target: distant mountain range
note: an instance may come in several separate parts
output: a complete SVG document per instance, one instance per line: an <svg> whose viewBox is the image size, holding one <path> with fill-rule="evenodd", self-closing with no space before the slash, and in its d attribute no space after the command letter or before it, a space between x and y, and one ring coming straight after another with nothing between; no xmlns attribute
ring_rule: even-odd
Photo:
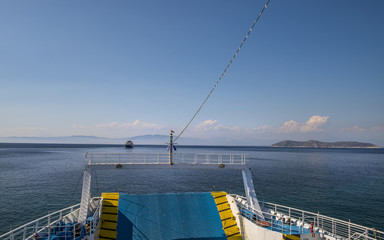
<svg viewBox="0 0 384 240"><path fill-rule="evenodd" d="M92 136L77 135L69 136L47 137L0 137L0 142L7 143L46 143L69 144L119 144L124 145L127 140L132 140L135 145L164 145L169 142L169 135L160 135L143 135L131 137L121 138L111 138ZM208 139L186 138L182 137L178 142L179 144L184 145L228 145L221 139Z"/></svg>
<svg viewBox="0 0 384 240"><path fill-rule="evenodd" d="M352 142L345 141L339 142L322 142L313 140L305 141L298 141L286 140L273 144L272 147L298 147L319 148L379 148L379 146L370 143Z"/></svg>
<svg viewBox="0 0 384 240"><path fill-rule="evenodd" d="M145 135L126 138L111 138L92 136L76 135L71 136L46 137L6 137L0 138L0 142L26 143L45 143L82 144L124 144L128 140L132 140L136 144L148 144L152 145L165 144L165 142L169 141L169 136L163 135Z"/></svg>
<svg viewBox="0 0 384 240"><path fill-rule="evenodd" d="M132 140L135 145L164 145L169 142L169 135L161 135L157 134L155 135L144 135L122 138L113 138L79 135L51 137L0 137L0 143L42 143L65 144L109 144L124 145L127 140ZM323 142L311 140L309 141L292 141L288 140L273 144L272 147L298 147L321 148L379 148L378 146L370 143L352 142ZM205 139L182 137L177 142L178 144L183 145L219 146L266 146L260 142L256 142L249 139L241 139L213 138Z"/></svg>

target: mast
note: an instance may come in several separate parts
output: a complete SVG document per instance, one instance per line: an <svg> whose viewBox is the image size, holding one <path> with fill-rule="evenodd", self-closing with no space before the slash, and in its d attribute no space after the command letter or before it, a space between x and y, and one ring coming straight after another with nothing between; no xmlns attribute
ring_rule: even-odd
<svg viewBox="0 0 384 240"><path fill-rule="evenodd" d="M173 165L173 135L174 131L172 129L170 135L169 150L170 148L169 157L169 161L170 165Z"/></svg>

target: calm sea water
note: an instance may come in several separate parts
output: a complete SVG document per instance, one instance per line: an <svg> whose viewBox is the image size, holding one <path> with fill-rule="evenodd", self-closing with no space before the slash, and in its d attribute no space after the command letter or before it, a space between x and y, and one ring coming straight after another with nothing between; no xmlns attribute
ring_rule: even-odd
<svg viewBox="0 0 384 240"><path fill-rule="evenodd" d="M248 164L253 172L256 191L260 199L322 214L382 230L384 230L384 149L307 149L256 147L185 147L179 146L177 152L232 153L244 153L250 155ZM162 146L136 146L132 149L126 149L122 146L110 145L27 144L10 144L0 143L0 234L46 214L80 202L82 171L86 164L84 157L86 152L139 152L166 153L166 148ZM146 170L124 171L96 171L92 177L92 195L95 196L104 191L119 191L128 193L210 191L215 185L215 189L244 195L242 181L240 172L223 169L219 171L187 170L170 170L164 171Z"/></svg>

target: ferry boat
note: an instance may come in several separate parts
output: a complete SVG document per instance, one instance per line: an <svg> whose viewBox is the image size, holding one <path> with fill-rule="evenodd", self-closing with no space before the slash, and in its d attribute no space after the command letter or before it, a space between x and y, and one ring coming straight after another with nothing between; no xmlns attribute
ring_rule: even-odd
<svg viewBox="0 0 384 240"><path fill-rule="evenodd" d="M127 148L133 148L133 142L131 140L127 140L129 141L126 141L125 146Z"/></svg>
<svg viewBox="0 0 384 240"><path fill-rule="evenodd" d="M92 240L96 239L105 240L115 239L182 240L238 240L242 239L253 240L384 240L384 232L316 213L258 200L253 183L251 171L247 166L247 154L237 154L173 153L171 150L169 154L109 153L87 153L84 157L89 161L84 170L82 188L81 202L77 204L39 218L12 230L0 236L0 240L26 239L31 240L64 240L77 239ZM104 192L99 196L91 198L90 193L92 170L129 171L131 175L137 169L153 169L159 171L167 169L209 169L213 171L220 171L224 169L235 170L241 170L244 186L244 196L221 191L156 194L130 194L114 192ZM170 138L171 148L173 135L171 131Z"/></svg>

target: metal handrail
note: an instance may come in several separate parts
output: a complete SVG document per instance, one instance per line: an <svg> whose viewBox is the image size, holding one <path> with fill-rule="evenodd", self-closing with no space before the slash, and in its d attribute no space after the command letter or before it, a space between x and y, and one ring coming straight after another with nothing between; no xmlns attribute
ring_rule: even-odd
<svg viewBox="0 0 384 240"><path fill-rule="evenodd" d="M272 211L266 214L277 216L281 218L281 219L286 218L292 219L304 227L306 224L309 228L311 222L313 223L316 230L324 234L333 236L339 238L352 240L353 239L357 239L362 237L367 240L384 240L384 232L378 230L353 223L334 218L319 214L282 205L268 202L260 202L260 205ZM239 199L239 197L243 200L247 200L243 197L237 196Z"/></svg>
<svg viewBox="0 0 384 240"><path fill-rule="evenodd" d="M58 215L59 217L60 218L66 215L79 209L80 204L76 204L76 205L71 206L57 211L46 215L44 216L27 223L12 230L0 236L0 239L13 239L12 236L17 232L24 229L28 228L33 225L38 227L43 225L46 226L48 222L49 224L54 221L51 221L53 217ZM7 238L8 234L10 237Z"/></svg>
<svg viewBox="0 0 384 240"><path fill-rule="evenodd" d="M65 218L71 219L69 218L73 217L72 222L76 221L76 215L80 208L80 203L72 206L56 211L34 220L16 228L0 236L0 240L30 239L34 236L35 233L40 233L46 231L49 235L48 227L52 226L61 220ZM101 209L103 198L93 198L96 200L100 200L94 212L93 216L91 216L92 220L91 225L91 230L95 230L101 215Z"/></svg>
<svg viewBox="0 0 384 240"><path fill-rule="evenodd" d="M348 239L351 239L352 235L356 233L363 233L367 239L384 239L384 232L378 230L353 223L330 217L316 213L311 212L288 207L282 205L266 202L264 202L264 206L267 205L269 209L275 209L275 212L279 212L292 215L292 217L299 216L303 217L303 222L308 224L308 221L304 221L309 218L314 218L313 224L318 228L333 235Z"/></svg>
<svg viewBox="0 0 384 240"><path fill-rule="evenodd" d="M114 164L118 163L123 164L165 164L169 163L169 153L154 153L150 154L146 153L87 153L85 157L87 159L89 159L89 164L93 165L100 164ZM206 153L202 154L190 153L173 153L173 163L178 164L217 164L240 165L245 165L248 155L246 154L224 154Z"/></svg>

